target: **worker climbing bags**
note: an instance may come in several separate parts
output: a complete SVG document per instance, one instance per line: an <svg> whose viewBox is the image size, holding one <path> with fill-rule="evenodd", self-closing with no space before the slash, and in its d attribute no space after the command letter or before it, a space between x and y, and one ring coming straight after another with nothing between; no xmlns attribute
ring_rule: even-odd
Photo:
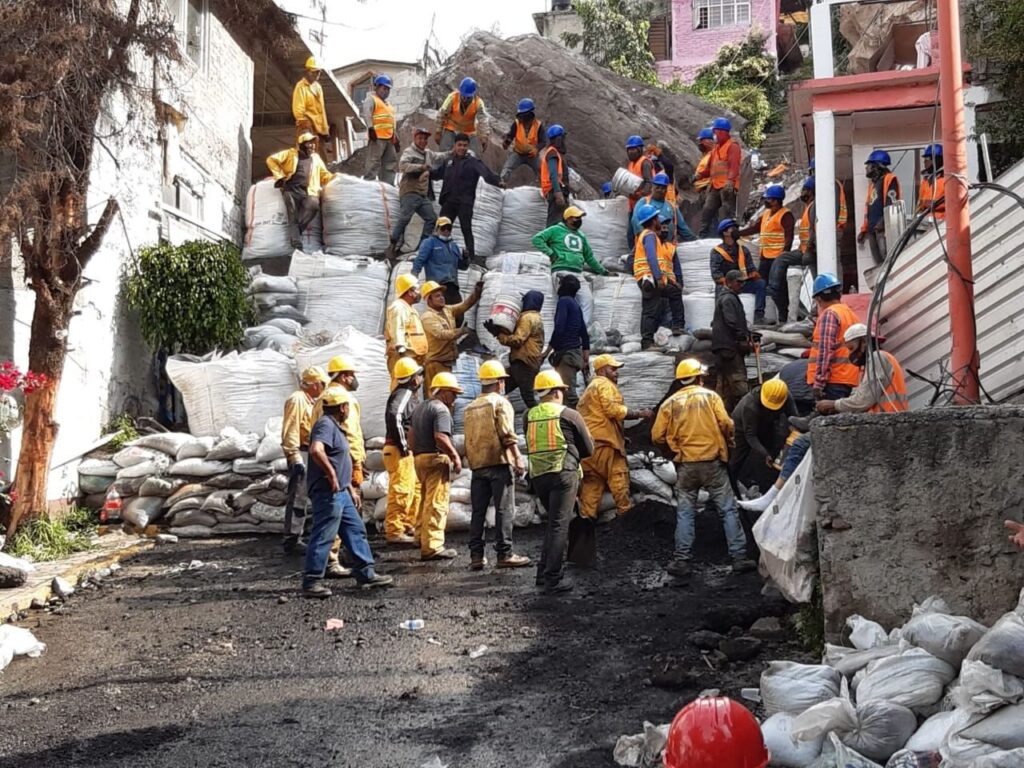
<svg viewBox="0 0 1024 768"><path fill-rule="evenodd" d="M514 313L516 296L520 307L523 294L530 290L539 290L544 296L544 302L540 313L545 327L544 338L549 339L552 333L555 304L552 289L552 280L550 274L506 274L490 272L484 278L484 287L477 316L477 333L481 344L496 354L500 354L508 350L492 334L486 326L491 324L484 322L490 319L496 305L504 307L505 311L500 311L495 319L500 321L499 327L509 330L513 330L519 315Z"/></svg>
<svg viewBox="0 0 1024 768"><path fill-rule="evenodd" d="M472 221L472 229L474 240L474 257L478 258L490 256L497 251L498 234L503 213L504 191L500 188L487 183L481 178L477 185ZM457 220L452 232L453 240L465 251L465 243L459 223Z"/></svg>

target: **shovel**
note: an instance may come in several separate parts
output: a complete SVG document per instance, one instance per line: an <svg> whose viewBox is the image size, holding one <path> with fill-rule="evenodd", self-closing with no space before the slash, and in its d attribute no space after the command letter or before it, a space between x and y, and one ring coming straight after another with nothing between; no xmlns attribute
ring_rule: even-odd
<svg viewBox="0 0 1024 768"><path fill-rule="evenodd" d="M578 501L574 509L574 517L569 526L568 533L568 551L567 560L578 567L591 568L596 564L597 549L596 540L596 525L594 520L583 517L579 514Z"/></svg>
<svg viewBox="0 0 1024 768"><path fill-rule="evenodd" d="M752 345L756 363L758 380L759 384L763 384L763 377L761 359L760 355L761 349L761 335L756 333L752 335Z"/></svg>

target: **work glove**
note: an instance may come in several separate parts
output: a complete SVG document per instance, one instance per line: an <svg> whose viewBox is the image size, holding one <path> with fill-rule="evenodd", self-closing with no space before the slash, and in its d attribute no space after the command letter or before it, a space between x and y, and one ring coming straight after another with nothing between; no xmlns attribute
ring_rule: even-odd
<svg viewBox="0 0 1024 768"><path fill-rule="evenodd" d="M404 356L406 352L406 347L404 346L397 346L396 348L396 352L397 352L399 356Z"/></svg>
<svg viewBox="0 0 1024 768"><path fill-rule="evenodd" d="M377 135L375 129L371 127L368 130L368 136L369 140L373 142L377 141Z"/></svg>

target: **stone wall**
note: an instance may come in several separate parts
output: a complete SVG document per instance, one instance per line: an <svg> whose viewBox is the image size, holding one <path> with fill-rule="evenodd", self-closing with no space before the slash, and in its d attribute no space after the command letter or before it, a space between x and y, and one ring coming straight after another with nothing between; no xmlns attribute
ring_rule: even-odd
<svg viewBox="0 0 1024 768"><path fill-rule="evenodd" d="M1024 477L1024 406L939 408L892 415L839 416L815 421L812 431L816 492L821 505L817 530L827 636L835 641L847 616L858 613L880 622L887 629L905 622L914 603L939 594L956 611L990 624L1014 605L1024 580L1024 557L1008 543L1002 520L1021 518Z"/></svg>

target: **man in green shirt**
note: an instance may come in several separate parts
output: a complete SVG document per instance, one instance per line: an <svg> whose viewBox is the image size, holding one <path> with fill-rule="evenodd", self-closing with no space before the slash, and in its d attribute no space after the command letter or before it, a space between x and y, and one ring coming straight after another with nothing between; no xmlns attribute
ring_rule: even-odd
<svg viewBox="0 0 1024 768"><path fill-rule="evenodd" d="M610 274L596 258L586 236L581 232L582 223L585 212L575 206L570 206L563 212L563 221L538 232L532 239L533 246L548 256L552 262L552 272L565 272L582 273L584 266L589 266L592 271L600 275Z"/></svg>

